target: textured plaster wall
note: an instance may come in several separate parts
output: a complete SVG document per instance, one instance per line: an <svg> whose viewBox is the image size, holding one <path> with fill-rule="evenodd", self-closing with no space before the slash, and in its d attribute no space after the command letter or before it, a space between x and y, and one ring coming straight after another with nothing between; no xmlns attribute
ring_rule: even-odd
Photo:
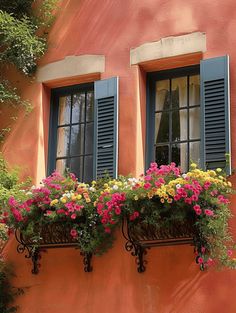
<svg viewBox="0 0 236 313"><path fill-rule="evenodd" d="M123 174L142 172L145 146L145 72L136 65L130 66L130 49L138 47L148 42L159 41L162 37L177 36L194 32L206 32L206 50L202 58L213 57L230 54L232 151L233 167L236 167L236 120L236 51L236 5L234 0L223 2L219 0L169 0L96 0L63 0L61 12L49 36L49 48L47 54L40 62L40 66L62 60L67 56L80 55L105 55L105 72L101 73L101 78L120 76L119 141L119 172ZM15 267L16 271L15 285L25 287L25 294L17 300L20 306L19 313L69 313L73 312L88 313L197 313L236 313L235 287L236 273L229 270L221 272L210 271L202 273L194 263L192 247L186 246L154 249L147 254L148 266L145 274L137 274L134 260L124 249L124 242L119 233L118 240L112 250L104 256L95 258L93 262L94 268L93 273L84 273L81 258L78 251L71 249L53 250L43 255L41 271L38 276L31 275L31 263L21 255L17 255L15 241L11 239L4 252ZM37 182L45 175L47 152L50 87L37 83L31 84L13 71L8 74L14 77L24 96L33 102L35 109L28 117L20 116L2 149L9 163L22 165L26 174L30 174ZM234 218L232 225L233 230L236 235L236 222ZM165 67L171 66L171 61L165 60ZM234 197L232 206L233 212L236 202ZM4 119L3 112L0 119Z"/></svg>

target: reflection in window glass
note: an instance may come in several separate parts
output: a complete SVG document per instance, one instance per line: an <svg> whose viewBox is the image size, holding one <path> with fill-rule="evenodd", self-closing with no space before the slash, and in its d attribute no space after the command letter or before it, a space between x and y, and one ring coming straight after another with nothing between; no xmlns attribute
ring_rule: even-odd
<svg viewBox="0 0 236 313"><path fill-rule="evenodd" d="M156 80L155 91L155 159L159 165L174 162L178 165L180 165L184 171L187 171L189 166L190 160L199 160L200 138L200 82L199 75L182 75L184 76L160 80Z"/></svg>
<svg viewBox="0 0 236 313"><path fill-rule="evenodd" d="M93 148L94 120L93 116L94 108L94 94L93 87L85 87L83 90L79 85L76 91L76 87L68 88L68 93L62 96L58 93L55 97L55 105L58 105L57 141L56 160L56 169L63 174L67 169L76 174L80 181L90 182L93 177Z"/></svg>

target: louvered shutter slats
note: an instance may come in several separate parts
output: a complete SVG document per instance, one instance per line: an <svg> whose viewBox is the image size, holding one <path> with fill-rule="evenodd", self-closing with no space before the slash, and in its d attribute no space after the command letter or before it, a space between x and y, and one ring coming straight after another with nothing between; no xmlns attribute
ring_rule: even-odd
<svg viewBox="0 0 236 313"><path fill-rule="evenodd" d="M95 178L100 178L107 174L111 177L117 177L117 140L118 136L117 132L118 118L118 107L117 109L118 101L117 97L118 95L118 78L110 78L112 79L103 80L95 82L95 149L94 168Z"/></svg>
<svg viewBox="0 0 236 313"><path fill-rule="evenodd" d="M229 113L228 66L228 57L222 57L204 60L201 63L201 105L202 131L201 135L202 147L202 155L203 167L205 164L207 169L214 169L218 167L225 167L229 175L230 171L230 166L226 168L226 153L230 153L230 136Z"/></svg>

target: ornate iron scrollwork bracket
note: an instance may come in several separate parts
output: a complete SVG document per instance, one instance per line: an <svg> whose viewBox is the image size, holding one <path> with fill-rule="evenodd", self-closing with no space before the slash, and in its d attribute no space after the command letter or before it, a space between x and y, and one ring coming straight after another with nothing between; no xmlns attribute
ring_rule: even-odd
<svg viewBox="0 0 236 313"><path fill-rule="evenodd" d="M25 258L30 259L32 260L33 266L32 270L32 274L38 274L39 270L39 266L38 261L40 257L40 250L39 248L27 243L24 239L24 238L21 232L17 230L15 232L15 237L18 243L17 248L17 252L21 254L26 253L25 256Z"/></svg>
<svg viewBox="0 0 236 313"><path fill-rule="evenodd" d="M137 271L140 273L144 272L146 270L146 266L147 262L148 261L144 260L144 255L148 254L147 253L146 248L145 248L137 242L133 241L131 237L130 236L129 229L127 223L127 221L123 219L122 222L122 233L124 237L127 241L125 245L125 247L126 251L130 252L132 256L134 256L137 267Z"/></svg>
<svg viewBox="0 0 236 313"><path fill-rule="evenodd" d="M59 238L57 232L57 237L53 236L51 232L46 233L45 231L48 231L48 228L46 228L42 231L44 231L43 237L38 246L35 246L31 240L27 240L19 230L15 230L15 237L18 243L17 248L17 252L22 254L25 253L25 258L31 259L32 263L32 274L38 274L40 265L39 262L41 256L40 252L47 249L56 248L61 248L72 247L79 248L76 242L71 241L70 236L61 236L61 232ZM93 269L91 265L92 253L84 253L80 252L83 257L84 271L87 272L92 272Z"/></svg>
<svg viewBox="0 0 236 313"><path fill-rule="evenodd" d="M126 251L130 252L133 257L134 255L137 266L137 270L140 274L145 271L147 262L144 257L147 253L147 249L154 247L176 245L189 244L194 246L194 251L197 256L196 259L196 263L200 265L200 269L203 270L205 269L204 263L199 264L199 259L202 255L202 247L204 247L204 242L199 233L199 230L190 222L189 224L186 220L186 224L182 224L178 225L173 223L171 229L163 228L157 229L150 225L141 226L130 223L127 216L122 222L122 233L126 241L125 246Z"/></svg>

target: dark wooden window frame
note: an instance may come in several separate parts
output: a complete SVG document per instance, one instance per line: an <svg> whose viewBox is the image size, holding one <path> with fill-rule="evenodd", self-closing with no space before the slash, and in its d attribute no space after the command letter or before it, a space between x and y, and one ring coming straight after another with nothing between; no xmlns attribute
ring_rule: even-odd
<svg viewBox="0 0 236 313"><path fill-rule="evenodd" d="M162 80L167 79L171 79L186 76L188 77L194 75L200 75L200 65L196 65L187 67L161 71L155 72L147 73L147 77L146 86L147 87L146 100L147 105L146 110L146 152L146 168L148 168L151 162L153 162L155 158L155 140L154 136L155 132L155 113L158 113L155 109L155 88L156 82ZM189 140L189 137L188 140L181 140L181 142L174 142L177 144L187 142L194 142L197 140ZM187 107L181 108L182 109L190 108L187 102ZM168 142L169 146L174 143ZM171 123L171 117L168 122ZM190 106L193 108L197 106ZM171 109L167 111L171 111ZM201 124L199 120L200 126ZM188 96L189 98L189 91ZM189 83L189 77L188 80ZM188 125L189 121L188 119ZM159 144L162 145L162 143ZM189 129L189 124L188 128Z"/></svg>
<svg viewBox="0 0 236 313"><path fill-rule="evenodd" d="M51 99L50 110L49 131L49 135L48 158L48 162L47 171L49 176L56 168L56 160L61 158L57 158L56 153L57 155L57 134L58 124L59 102L59 98L68 95L75 93L82 92L80 91L87 92L93 90L94 92L94 83L85 83L87 84L82 84L64 87L56 88L51 90ZM72 119L68 125L68 126L72 126L80 123L72 123ZM86 114L85 116L85 124L86 122ZM84 177L84 172L81 176ZM60 125L60 127L67 125ZM84 171L84 164L83 166L83 173ZM85 138L84 139L84 146L85 144ZM83 135L85 136L85 130ZM85 109L86 112L86 106ZM72 109L71 112L72 115Z"/></svg>

